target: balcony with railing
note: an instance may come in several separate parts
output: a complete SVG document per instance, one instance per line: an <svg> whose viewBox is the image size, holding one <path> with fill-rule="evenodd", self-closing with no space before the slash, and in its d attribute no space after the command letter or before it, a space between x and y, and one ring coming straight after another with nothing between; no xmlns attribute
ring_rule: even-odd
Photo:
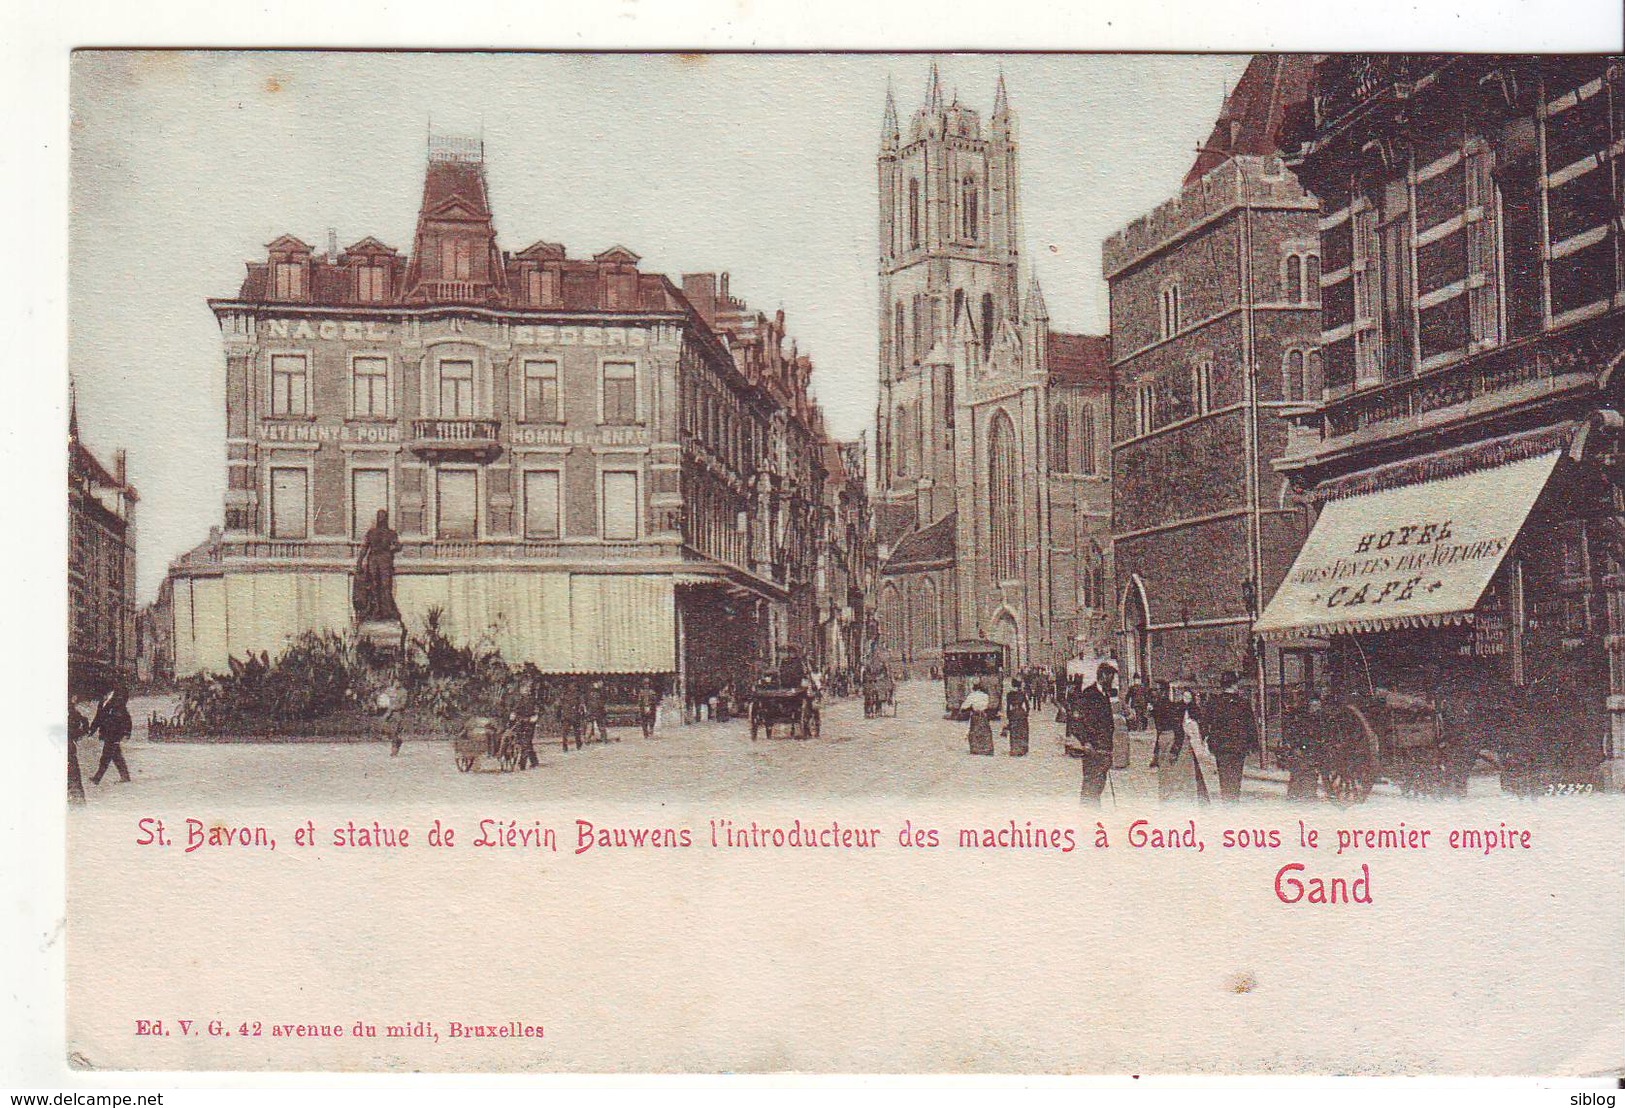
<svg viewBox="0 0 1625 1108"><path fill-rule="evenodd" d="M1435 427L1541 401L1575 389L1592 388L1598 376L1625 347L1625 316L1617 313L1559 333L1538 336L1476 354L1450 366L1328 401L1321 408L1323 436L1321 452L1354 440L1388 439L1423 427Z"/></svg>
<svg viewBox="0 0 1625 1108"><path fill-rule="evenodd" d="M488 461L500 453L501 447L499 439L500 420L484 418L436 418L413 419L410 447L416 453L429 459L444 459L458 457Z"/></svg>
<svg viewBox="0 0 1625 1108"><path fill-rule="evenodd" d="M424 280L419 287L423 297L432 303L473 304L483 304L492 299L492 288L488 283L463 280Z"/></svg>

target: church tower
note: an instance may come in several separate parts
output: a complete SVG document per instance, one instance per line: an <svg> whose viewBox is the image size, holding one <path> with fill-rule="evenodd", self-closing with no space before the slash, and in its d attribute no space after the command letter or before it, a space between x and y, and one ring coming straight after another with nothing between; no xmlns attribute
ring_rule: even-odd
<svg viewBox="0 0 1625 1108"><path fill-rule="evenodd" d="M956 379L953 350L955 320L968 315L973 347L984 360L1004 323L1019 320L1018 281L1020 231L1015 126L1002 75L997 84L992 113L985 127L979 113L944 95L937 66L932 63L923 105L902 130L893 97L888 89L879 154L879 398L877 414L877 485L881 499L915 506L917 527L925 528L954 510L956 427L966 382Z"/></svg>

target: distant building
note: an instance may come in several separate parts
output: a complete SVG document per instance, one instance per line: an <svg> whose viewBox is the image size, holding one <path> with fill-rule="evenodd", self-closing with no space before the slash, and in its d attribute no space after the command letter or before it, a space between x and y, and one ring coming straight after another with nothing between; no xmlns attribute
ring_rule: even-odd
<svg viewBox="0 0 1625 1108"><path fill-rule="evenodd" d="M1330 55L1315 66L1312 111L1288 141L1298 178L1320 198L1323 389L1298 421L1306 432L1277 466L1317 517L1302 553L1270 600L1257 629L1301 657L1296 679L1308 690L1386 687L1457 705L1450 725L1503 758L1504 782L1532 790L1565 782L1625 782L1625 466L1625 159L1625 60L1618 56L1352 55Z"/></svg>
<svg viewBox="0 0 1625 1108"><path fill-rule="evenodd" d="M1320 393L1320 246L1317 204L1274 151L1275 136L1294 105L1304 102L1313 59L1302 55L1258 55L1236 85L1177 196L1107 238L1102 264L1110 289L1113 389L1112 496L1116 612L1125 666L1130 676L1215 682L1227 670L1258 680L1272 665L1254 651L1250 625L1288 567L1307 529L1302 511L1269 463L1287 450L1288 428L1280 413L1315 402Z"/></svg>
<svg viewBox="0 0 1625 1108"><path fill-rule="evenodd" d="M819 545L821 555L817 575L818 619L820 630L817 659L819 668L829 673L842 672L855 677L864 659L866 646L871 639L869 601L877 581L878 562L868 488L866 440L862 436L851 442L828 441L825 446L825 467L827 474L821 517L824 534Z"/></svg>
<svg viewBox="0 0 1625 1108"><path fill-rule="evenodd" d="M888 94L878 164L880 195L880 383L876 435L876 523L883 561L877 604L881 648L902 668L919 677L940 664L943 644L970 638L1000 641L1014 666L1057 664L1078 650L1101 651L1108 645L1104 600L1107 592L1107 345L1104 337L1054 334L1037 280L1020 281L1019 183L1014 120L1002 78L986 128L979 113L945 97L934 65L923 105L903 132Z"/></svg>
<svg viewBox="0 0 1625 1108"><path fill-rule="evenodd" d="M372 238L323 253L289 235L274 240L232 297L210 301L224 338L228 488L217 562L179 565L173 589L176 673L220 670L244 651L276 653L299 631L352 628L350 577L359 542L382 510L400 536L395 595L409 630L438 608L451 635L500 647L505 657L553 673L658 674L715 681L737 668L741 676L811 629L795 626L797 597L817 552L805 546L821 486L806 361L736 358L725 335L666 277L639 271L637 255L617 245L583 261L544 241L511 255L498 246L480 144L436 136L431 141L415 240L409 256Z"/></svg>
<svg viewBox="0 0 1625 1108"><path fill-rule="evenodd" d="M136 490L128 481L125 451L116 451L112 471L105 467L80 440L76 398L70 404L68 453L69 589L69 692L77 696L97 696L116 682L127 686L136 677Z"/></svg>

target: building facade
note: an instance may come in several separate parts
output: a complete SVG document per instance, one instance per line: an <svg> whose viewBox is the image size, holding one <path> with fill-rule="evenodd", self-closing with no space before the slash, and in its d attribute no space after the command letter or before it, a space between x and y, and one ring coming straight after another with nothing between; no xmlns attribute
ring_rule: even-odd
<svg viewBox="0 0 1625 1108"><path fill-rule="evenodd" d="M1269 463L1286 451L1288 428L1280 414L1319 397L1320 319L1318 205L1274 152L1276 135L1292 106L1305 100L1312 58L1261 54L1247 66L1177 196L1111 236L1103 247L1103 268L1110 287L1113 389L1112 481L1116 614L1123 658L1129 675L1215 684L1225 670L1247 675L1258 689L1275 662L1254 649L1250 625L1295 556L1306 529L1303 513Z"/></svg>
<svg viewBox="0 0 1625 1108"><path fill-rule="evenodd" d="M618 246L583 261L544 241L511 255L498 246L479 144L433 138L413 249L408 257L371 238L323 255L290 235L273 242L233 297L211 301L225 344L228 489L218 558L178 563L173 601L177 674L223 669L231 655L278 650L301 630L351 629L350 576L360 541L381 511L400 535L394 591L408 631L437 609L453 637L497 645L509 662L531 662L544 672L718 674L723 666L753 667L797 635L790 606L801 552L791 487L803 480L806 379L744 364L669 279L639 271L637 256Z"/></svg>
<svg viewBox="0 0 1625 1108"><path fill-rule="evenodd" d="M818 545L820 560L816 571L819 636L815 659L818 669L830 674L844 674L849 683L857 680L868 643L871 639L869 601L876 584L879 568L868 488L867 444L862 434L857 440L825 443L825 485L820 521L824 532Z"/></svg>
<svg viewBox="0 0 1625 1108"><path fill-rule="evenodd" d="M117 451L111 471L79 440L76 399L70 403L68 456L69 590L69 692L75 696L98 696L116 683L127 688L136 676L136 539L135 508L139 497L128 479L125 452Z"/></svg>
<svg viewBox="0 0 1625 1108"><path fill-rule="evenodd" d="M1625 67L1619 57L1345 55L1326 58L1315 68L1312 116L1288 144L1299 179L1320 198L1323 393L1299 422L1310 432L1277 465L1318 518L1302 554L1266 609L1257 630L1301 653L1300 682L1366 690L1382 686L1465 706L1450 722L1502 756L1503 767L1524 784L1619 779L1625 724L1625 597L1621 543L1625 257L1621 242L1625 138Z"/></svg>
<svg viewBox="0 0 1625 1108"><path fill-rule="evenodd" d="M882 648L911 675L922 676L940 664L942 645L961 639L990 639L1006 646L1011 665L1050 665L1105 644L1077 640L1099 620L1076 605L1105 589L1108 482L1102 458L1092 452L1107 440L1105 339L1052 332L1038 281L1021 282L1018 151L1013 116L1001 77L986 128L979 113L945 97L934 65L923 102L904 134L888 93L878 165L880 205L879 398L876 425L876 520L883 564L876 603ZM1066 422L1067 448L1052 452L1050 438L1057 418ZM1094 593L1078 587L1083 578L1101 585Z"/></svg>

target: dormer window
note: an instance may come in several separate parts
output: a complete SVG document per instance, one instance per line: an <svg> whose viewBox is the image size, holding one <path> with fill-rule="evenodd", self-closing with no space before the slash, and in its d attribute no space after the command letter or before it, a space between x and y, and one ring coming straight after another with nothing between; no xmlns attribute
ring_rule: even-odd
<svg viewBox="0 0 1625 1108"><path fill-rule="evenodd" d="M359 301L371 303L382 302L388 298L388 268L381 264L362 264L356 267L356 297Z"/></svg>
<svg viewBox="0 0 1625 1108"><path fill-rule="evenodd" d="M467 239L455 238L442 238L441 243L441 280L472 280L472 242Z"/></svg>
<svg viewBox="0 0 1625 1108"><path fill-rule="evenodd" d="M555 305L559 299L559 281L560 275L558 271L535 268L526 271L525 280L526 299L531 306L546 306Z"/></svg>
<svg viewBox="0 0 1625 1108"><path fill-rule="evenodd" d="M305 298L305 264L301 261L278 261L273 264L274 282L274 297L279 300L301 300Z"/></svg>

